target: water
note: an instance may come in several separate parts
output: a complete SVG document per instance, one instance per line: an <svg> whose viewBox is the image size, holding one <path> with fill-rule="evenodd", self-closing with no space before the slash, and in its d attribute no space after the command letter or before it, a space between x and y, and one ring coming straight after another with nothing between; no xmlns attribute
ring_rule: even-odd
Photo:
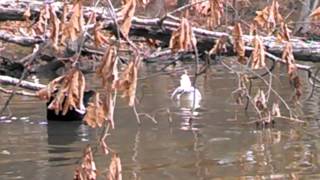
<svg viewBox="0 0 320 180"><path fill-rule="evenodd" d="M300 177L304 179L320 179L319 159L320 135L318 120L319 116L319 98L320 92L316 91L313 99L301 103L308 125L290 123L284 120L277 121L274 128L261 129L252 124L245 124L255 119L255 115L250 110L248 114L243 112L243 108L236 105L230 95L236 88L235 76L219 65L212 67L210 72L199 77L198 81L198 87L202 94L201 106L195 111L191 113L188 103L175 103L170 98L170 94L179 84L179 79L182 72L170 72L155 76L155 66L144 67L140 73L141 77L150 77L139 80L139 85L137 93L140 103L138 107L138 112L156 113L157 126L148 119L142 117L142 125L138 126L132 110L126 106L124 101L119 99L115 117L116 129L111 131L111 135L108 140L108 146L119 153L122 162L124 179L219 179L292 179ZM81 158L84 147L88 144L95 146L99 135L99 131L88 127L78 122L47 122L45 118L45 103L33 98L15 96L10 107L14 118L0 117L0 179L44 179L48 180L63 179L71 179L77 164ZM100 174L105 174L109 163L110 156L103 155L100 150L94 156ZM284 76L281 80L282 85L279 91L287 100L292 93ZM94 75L87 75L87 80L88 88L99 89L99 82L94 82ZM171 112L172 123L168 122L167 108ZM304 86L306 94L310 91L308 87Z"/></svg>

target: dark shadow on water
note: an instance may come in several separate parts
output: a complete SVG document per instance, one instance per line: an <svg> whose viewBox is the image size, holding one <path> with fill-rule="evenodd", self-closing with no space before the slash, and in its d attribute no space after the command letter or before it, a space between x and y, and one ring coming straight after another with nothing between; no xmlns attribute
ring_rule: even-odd
<svg viewBox="0 0 320 180"><path fill-rule="evenodd" d="M63 166L75 164L79 157L71 155L73 152L77 153L83 151L77 147L70 145L78 141L79 141L82 136L85 137L87 133L81 121L71 121L67 122L61 121L48 121L47 131L48 139L47 138L48 144L48 150L49 156L48 161L50 162L50 166Z"/></svg>

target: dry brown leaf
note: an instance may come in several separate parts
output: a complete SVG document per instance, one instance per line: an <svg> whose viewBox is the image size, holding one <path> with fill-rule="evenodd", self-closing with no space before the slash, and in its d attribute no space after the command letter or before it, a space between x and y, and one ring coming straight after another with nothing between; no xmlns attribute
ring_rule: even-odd
<svg viewBox="0 0 320 180"><path fill-rule="evenodd" d="M84 110L85 108L83 104L83 98L85 87L85 80L84 76L81 71L80 71L76 69L73 69L68 72L68 74L64 76L60 86L57 93L56 93L54 98L48 107L50 109L54 109L56 114L60 114L58 113L62 111L62 115L65 115L68 111L69 109L73 109Z"/></svg>
<svg viewBox="0 0 320 180"><path fill-rule="evenodd" d="M192 31L192 28L186 18L182 18L180 26L177 30L173 32L170 41L169 48L171 48L173 52L184 51L191 51L193 50L193 46L196 46L196 39Z"/></svg>
<svg viewBox="0 0 320 180"><path fill-rule="evenodd" d="M50 99L55 91L57 90L61 83L64 77L65 76L61 76L59 77L58 77L53 80L44 88L43 88L36 92L37 96L42 100L46 100L46 101L50 100Z"/></svg>
<svg viewBox="0 0 320 180"><path fill-rule="evenodd" d="M279 24L283 22L283 18L280 13L279 10L279 3L275 0L273 0L272 4L271 5L266 7L261 11L256 11L257 15L254 19L255 23L259 25L261 28L265 28L266 29L268 33L272 33L274 30L277 24Z"/></svg>
<svg viewBox="0 0 320 180"><path fill-rule="evenodd" d="M209 1L207 1L199 3L198 2L202 1L200 0L193 0L191 1L192 5L194 3L196 3L193 7L192 9L195 9L197 13L198 13L202 15L209 15L210 11L210 5Z"/></svg>
<svg viewBox="0 0 320 180"><path fill-rule="evenodd" d="M103 85L107 91L112 91L112 86L118 78L117 59L117 51L115 46L110 46L106 51L102 59L102 63L101 64L98 68L96 72L98 76L102 78L102 81Z"/></svg>
<svg viewBox="0 0 320 180"><path fill-rule="evenodd" d="M245 45L243 39L243 33L240 22L239 24L238 22L234 27L232 35L233 35L233 40L234 51L237 52L238 58L239 63L244 64L246 64L245 51Z"/></svg>
<svg viewBox="0 0 320 180"><path fill-rule="evenodd" d="M224 13L223 0L210 0L210 17L208 21L208 24L212 29L221 24L221 19Z"/></svg>
<svg viewBox="0 0 320 180"><path fill-rule="evenodd" d="M88 145L85 150L84 153L82 162L80 167L77 168L74 175L73 179L76 180L96 180L97 176L97 171L95 163L93 157L92 151L90 146Z"/></svg>
<svg viewBox="0 0 320 180"><path fill-rule="evenodd" d="M264 68L266 66L265 59L265 51L263 43L259 36L256 35L254 38L253 43L254 49L252 55L252 61L251 68L255 70L256 69Z"/></svg>
<svg viewBox="0 0 320 180"><path fill-rule="evenodd" d="M120 79L115 82L114 87L115 88L123 93L122 97L124 97L128 98L129 106L133 106L135 101L135 97L137 82L137 76L138 70L137 63L136 65L137 60L130 62L122 74L121 73Z"/></svg>
<svg viewBox="0 0 320 180"><path fill-rule="evenodd" d="M122 170L121 161L118 155L119 154L113 154L110 165L109 166L109 173L107 179L110 180L122 180Z"/></svg>
<svg viewBox="0 0 320 180"><path fill-rule="evenodd" d="M100 99L100 97L99 93L96 93L93 99L93 102L90 102L88 105L87 109L86 114L83 120L91 127L94 128L98 127L102 127L102 126L107 119L106 118L106 114L107 112Z"/></svg>
<svg viewBox="0 0 320 180"><path fill-rule="evenodd" d="M277 39L279 42L290 41L290 35L291 31L288 27L286 23L281 23L280 32L277 37Z"/></svg>
<svg viewBox="0 0 320 180"><path fill-rule="evenodd" d="M295 72L296 74L297 69L294 56L293 55L292 44L289 42L287 43L282 55L282 59L287 63L287 71L290 77L294 75Z"/></svg>
<svg viewBox="0 0 320 180"><path fill-rule="evenodd" d="M123 6L121 11L120 11L118 16L124 17L122 23L120 23L120 28L122 32L125 37L128 37L131 26L132 17L134 16L136 5L136 0L126 0L125 4Z"/></svg>
<svg viewBox="0 0 320 180"><path fill-rule="evenodd" d="M289 42L287 43L282 55L282 59L287 63L287 71L289 76L289 80L295 89L295 93L294 100L298 100L301 97L302 93L302 84L300 79L298 75L297 68L295 60L293 53L292 44Z"/></svg>
<svg viewBox="0 0 320 180"><path fill-rule="evenodd" d="M103 28L103 24L99 21L98 20L95 24L93 31L94 38L94 42L97 47L99 47L103 45L103 44L107 44L108 43L108 39L110 39L104 35L100 32Z"/></svg>
<svg viewBox="0 0 320 180"><path fill-rule="evenodd" d="M61 43L65 43L66 40L70 39L71 41L75 41L79 36L82 33L84 21L83 19L82 4L82 0L75 0L73 6L72 10L72 14L69 21L67 23L65 20L66 12L64 12L62 18L65 19L61 21L63 22L62 28L62 32ZM66 7L67 6L64 6L64 11Z"/></svg>
<svg viewBox="0 0 320 180"><path fill-rule="evenodd" d="M45 6L41 8L39 18L38 20L33 27L34 32L38 35L41 35L46 32L43 31L45 31L45 27L47 26L47 20L50 18L49 7L50 6L46 5Z"/></svg>
<svg viewBox="0 0 320 180"><path fill-rule="evenodd" d="M313 19L317 19L320 18L320 7L319 7L313 11L309 16L310 17Z"/></svg>
<svg viewBox="0 0 320 180"><path fill-rule="evenodd" d="M59 35L60 21L57 16L55 11L50 5L49 13L50 11L50 23L52 24L52 28L50 37L53 43L53 47L57 50L58 49Z"/></svg>

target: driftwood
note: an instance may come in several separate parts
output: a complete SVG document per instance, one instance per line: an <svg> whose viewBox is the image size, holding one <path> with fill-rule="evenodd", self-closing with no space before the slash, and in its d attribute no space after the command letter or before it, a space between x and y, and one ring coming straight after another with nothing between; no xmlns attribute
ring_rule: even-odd
<svg viewBox="0 0 320 180"><path fill-rule="evenodd" d="M174 30L179 26L179 22L176 21L176 18L172 18L172 16L161 18L154 18L150 19L137 17L133 17L130 35L162 40L161 41L168 43L172 32ZM30 6L31 12L31 19L39 14L39 10L43 4L42 2L38 1L23 0L18 2L11 0L2 0L0 3L0 20L16 20L21 21L26 19L23 14L28 6ZM311 61L318 61L320 58L320 42L312 41L304 41L294 36L291 40L293 48L293 53L298 60ZM197 38L199 52L203 52L210 49L214 43L214 41L224 36L231 40L232 40L232 36L230 34L223 32L216 32L198 28L192 28ZM21 45L28 46L45 41L48 38L42 37L26 37L9 35L2 31L0 31L0 40L16 43ZM108 13L101 8L84 7L84 14L87 18L93 10L96 12L99 18L103 20L105 28L109 30L115 30L116 27ZM283 52L284 46L282 43L278 43L275 36L264 36L262 39L267 51L275 55L279 55ZM244 35L244 40L247 44L251 43L254 36ZM57 14L61 14L61 10L62 4L59 2L51 4L57 7ZM227 50L230 50L230 55L233 55L232 49L233 49L230 43ZM91 28L94 26L90 25L86 28ZM122 20L119 17L118 20Z"/></svg>

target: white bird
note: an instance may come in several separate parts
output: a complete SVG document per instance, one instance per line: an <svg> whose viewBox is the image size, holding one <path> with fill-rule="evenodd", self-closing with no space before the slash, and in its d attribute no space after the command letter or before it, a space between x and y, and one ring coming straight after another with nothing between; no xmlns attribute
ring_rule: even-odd
<svg viewBox="0 0 320 180"><path fill-rule="evenodd" d="M186 97L187 99L192 101L195 97L195 101L198 102L200 101L202 97L200 91L196 88L192 86L191 81L188 75L186 73L182 75L180 81L180 86L176 88L172 94L171 95L171 99L177 98L176 99L180 100L181 96Z"/></svg>

